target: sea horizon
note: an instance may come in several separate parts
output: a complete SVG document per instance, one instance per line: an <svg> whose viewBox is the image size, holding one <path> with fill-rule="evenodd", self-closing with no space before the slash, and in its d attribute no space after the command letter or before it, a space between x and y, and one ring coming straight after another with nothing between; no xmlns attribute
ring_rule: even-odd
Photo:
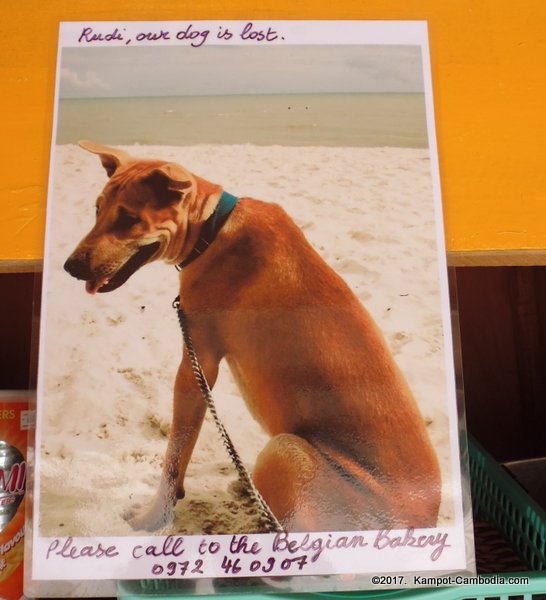
<svg viewBox="0 0 546 600"><path fill-rule="evenodd" d="M419 93L333 93L315 94L268 94L207 96L201 95L91 98L61 98L58 105L56 144L76 143L79 139L92 139L108 144L131 144L183 146L201 144L252 144L259 145L377 147L384 146L426 148L428 144L424 95Z"/></svg>

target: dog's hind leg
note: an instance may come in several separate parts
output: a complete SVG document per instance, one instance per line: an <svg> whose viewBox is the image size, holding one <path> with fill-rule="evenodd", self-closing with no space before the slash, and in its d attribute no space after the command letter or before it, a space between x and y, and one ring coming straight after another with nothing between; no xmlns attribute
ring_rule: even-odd
<svg viewBox="0 0 546 600"><path fill-rule="evenodd" d="M408 495L404 494L407 507L398 502L396 489L380 481L364 466L358 463L348 455L335 452L326 444L315 443L293 434L281 434L272 438L258 457L254 472L255 484L275 515L288 531L324 531L369 530L411 526L420 527L435 526L436 516L434 506L429 518L421 518L412 507Z"/></svg>
<svg viewBox="0 0 546 600"><path fill-rule="evenodd" d="M348 529L361 529L353 526L354 511L363 501L363 497L353 489L344 490L343 483L315 446L303 438L293 434L279 434L271 439L258 457L253 475L257 487L275 515L288 531L334 531Z"/></svg>
<svg viewBox="0 0 546 600"><path fill-rule="evenodd" d="M159 487L151 504L144 506L135 505L124 515L134 529L153 531L166 525L173 520L175 503L184 496L183 484L186 470L201 428L207 407L197 384L186 352L176 378L173 405L173 419ZM200 361L207 380L210 386L214 385L218 371L218 361L203 356Z"/></svg>

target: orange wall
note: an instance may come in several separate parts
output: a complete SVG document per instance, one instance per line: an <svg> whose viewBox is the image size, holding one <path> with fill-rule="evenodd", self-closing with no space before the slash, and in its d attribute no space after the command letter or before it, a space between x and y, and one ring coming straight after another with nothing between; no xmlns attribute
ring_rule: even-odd
<svg viewBox="0 0 546 600"><path fill-rule="evenodd" d="M542 0L523 0L519 3L502 0L341 0L337 4L327 0L241 0L234 1L178 0L51 0L4 2L0 27L0 73L2 120L0 207L0 260L28 260L41 259L52 117L58 23L63 20L274 19L417 19L429 22L439 152L448 249L457 252L492 250L546 250L546 3Z"/></svg>

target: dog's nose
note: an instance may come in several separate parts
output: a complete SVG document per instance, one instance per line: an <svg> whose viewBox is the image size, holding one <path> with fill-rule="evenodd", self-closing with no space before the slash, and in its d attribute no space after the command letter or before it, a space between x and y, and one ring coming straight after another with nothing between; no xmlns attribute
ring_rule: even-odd
<svg viewBox="0 0 546 600"><path fill-rule="evenodd" d="M88 280L92 278L92 274L88 264L88 262L85 258L70 256L66 261L64 265L64 269L72 276L78 279L84 280Z"/></svg>

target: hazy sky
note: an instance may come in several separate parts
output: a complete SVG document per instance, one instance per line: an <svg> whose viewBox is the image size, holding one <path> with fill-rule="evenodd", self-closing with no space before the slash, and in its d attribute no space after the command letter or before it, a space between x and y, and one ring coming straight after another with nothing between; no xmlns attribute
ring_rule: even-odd
<svg viewBox="0 0 546 600"><path fill-rule="evenodd" d="M374 45L289 45L283 46L205 46L198 48L183 46L168 46L64 48L62 52L59 88L61 98L193 95L283 93L318 93L423 92L423 83L420 48L416 46Z"/></svg>

